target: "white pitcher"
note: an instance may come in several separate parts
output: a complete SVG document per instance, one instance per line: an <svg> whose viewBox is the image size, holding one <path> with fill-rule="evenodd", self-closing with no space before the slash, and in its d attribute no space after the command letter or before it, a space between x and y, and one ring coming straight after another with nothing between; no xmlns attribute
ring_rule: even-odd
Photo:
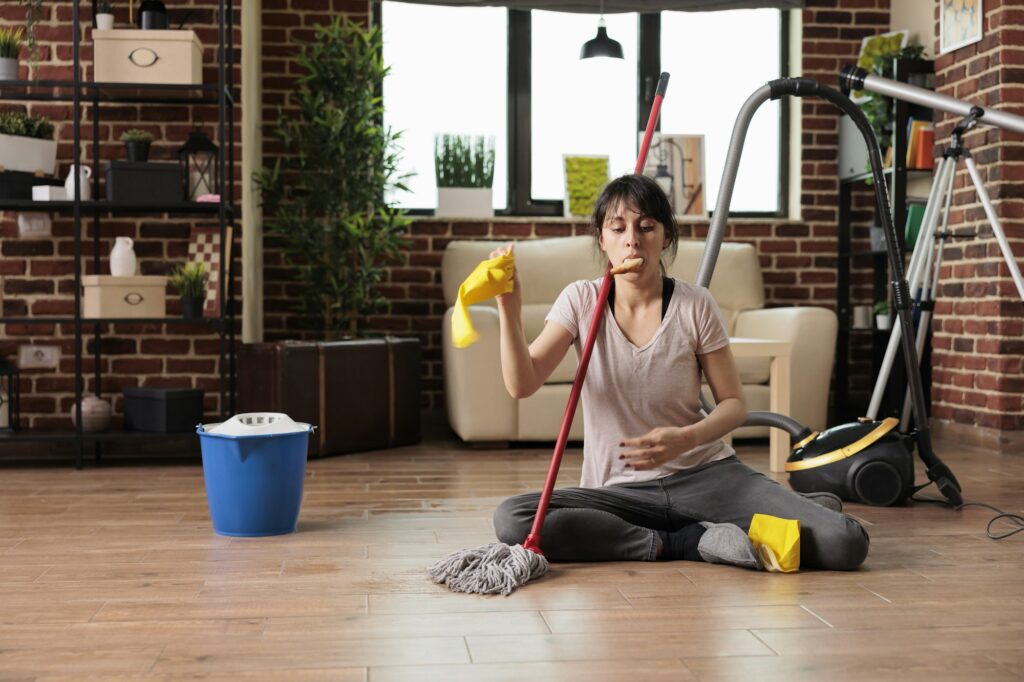
<svg viewBox="0 0 1024 682"><path fill-rule="evenodd" d="M133 249L133 240L129 237L117 237L114 245L110 253L110 267L111 275L115 276L124 277L134 276L136 272L136 256Z"/></svg>
<svg viewBox="0 0 1024 682"><path fill-rule="evenodd" d="M82 201L88 201L91 197L91 168L87 165L71 164L65 183L65 188L68 200L73 200L75 188L74 185L77 168L77 176L79 179L79 187L80 197Z"/></svg>

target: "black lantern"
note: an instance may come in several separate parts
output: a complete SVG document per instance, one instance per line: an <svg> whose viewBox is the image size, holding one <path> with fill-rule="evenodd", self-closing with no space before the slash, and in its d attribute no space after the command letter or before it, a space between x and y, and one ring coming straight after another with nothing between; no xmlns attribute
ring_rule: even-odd
<svg viewBox="0 0 1024 682"><path fill-rule="evenodd" d="M217 186L218 147L212 142L207 134L200 130L195 130L189 134L187 141L179 150L179 157L184 185L185 201L194 201L204 194L217 194Z"/></svg>
<svg viewBox="0 0 1024 682"><path fill-rule="evenodd" d="M20 384L19 379L20 371L16 364L7 360L6 358L0 357L0 432L17 430L19 426L20 408Z"/></svg>

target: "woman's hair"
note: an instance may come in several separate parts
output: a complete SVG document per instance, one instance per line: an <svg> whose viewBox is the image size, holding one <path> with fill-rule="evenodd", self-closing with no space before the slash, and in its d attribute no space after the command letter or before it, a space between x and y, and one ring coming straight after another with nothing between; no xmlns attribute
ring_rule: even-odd
<svg viewBox="0 0 1024 682"><path fill-rule="evenodd" d="M661 260L662 270L675 259L678 248L678 229L670 202L662 189L651 177L635 174L627 174L612 180L603 190L597 201L591 218L595 239L599 240L607 212L621 202L636 208L640 213L656 220L664 226L667 247Z"/></svg>

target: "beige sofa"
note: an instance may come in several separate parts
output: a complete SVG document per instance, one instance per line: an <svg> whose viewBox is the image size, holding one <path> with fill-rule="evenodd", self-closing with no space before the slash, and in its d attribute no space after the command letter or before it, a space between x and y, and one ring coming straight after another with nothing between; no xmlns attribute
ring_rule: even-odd
<svg viewBox="0 0 1024 682"><path fill-rule="evenodd" d="M448 309L443 320L443 349L448 417L453 430L465 441L554 441L557 437L577 364L576 353L571 351L548 380L532 397L517 401L505 390L500 369L498 312L493 301L470 307L471 317L481 339L466 349L454 349L451 340L451 315L461 282L500 243L479 241L453 241L447 246L442 263L443 292ZM813 429L825 428L837 327L836 315L829 309L814 307L764 308L764 287L758 258L753 245L726 242L722 246L710 290L720 307L730 336L792 341L792 418ZM543 327L546 314L562 289L572 281L599 277L602 273L601 258L590 235L518 242L515 247L516 261L522 285L524 327L528 340L535 338ZM745 358L737 360L748 410L768 410L769 401L769 359ZM705 242L688 240L679 242L678 255L668 274L686 281L694 281ZM732 434L739 438L767 436L767 427L743 427ZM577 409L570 438L582 440L582 410Z"/></svg>

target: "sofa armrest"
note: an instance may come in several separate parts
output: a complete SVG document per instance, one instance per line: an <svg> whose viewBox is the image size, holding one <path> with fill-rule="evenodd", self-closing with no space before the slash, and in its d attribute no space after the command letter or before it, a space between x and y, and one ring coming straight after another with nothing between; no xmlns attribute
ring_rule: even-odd
<svg viewBox="0 0 1024 682"><path fill-rule="evenodd" d="M473 325L479 334L479 340L466 348L458 349L453 346L451 338L451 319L454 308L449 308L443 317L442 338L446 398L449 421L454 431L465 441L496 441L515 440L518 428L518 411L516 402L505 388L501 372L499 324L497 308L485 306L469 306L469 312Z"/></svg>
<svg viewBox="0 0 1024 682"><path fill-rule="evenodd" d="M829 392L834 361L838 317L829 309L818 307L786 307L743 311L737 315L734 335L738 337L760 338L789 341L792 345L791 417L809 428L818 430L825 429L828 416Z"/></svg>

